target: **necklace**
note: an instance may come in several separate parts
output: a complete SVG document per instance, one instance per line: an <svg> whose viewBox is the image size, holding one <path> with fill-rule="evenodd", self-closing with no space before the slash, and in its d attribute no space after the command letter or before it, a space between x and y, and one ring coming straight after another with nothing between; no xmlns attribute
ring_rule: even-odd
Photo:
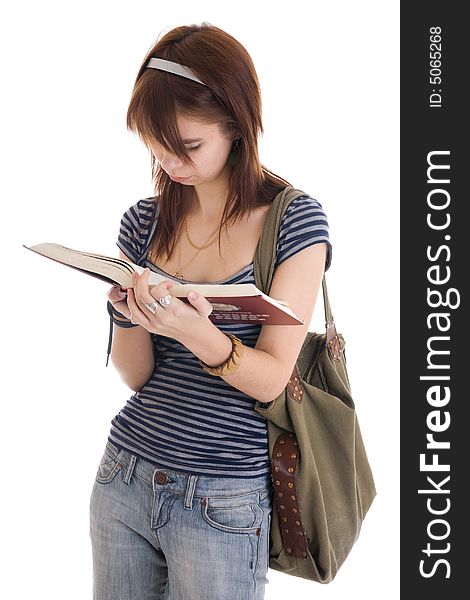
<svg viewBox="0 0 470 600"><path fill-rule="evenodd" d="M171 275L179 279L184 279L182 271L182 268L186 268L198 255L200 251L207 248L213 244L216 240L215 236L218 232L220 230L220 226L216 229L214 233L210 236L209 241L201 246L196 245L190 238L188 228L186 221L185 220L184 226L186 237L190 245L197 250L196 254L186 264L181 267L181 245L179 251L178 267L176 271ZM225 225L226 230L228 225ZM212 240L213 236L215 238Z"/></svg>
<svg viewBox="0 0 470 600"><path fill-rule="evenodd" d="M215 242L215 238L213 241L210 241L205 244L201 246L196 245L190 238L187 223L185 220L184 226L185 232L187 239L191 246L195 248L196 249L201 250L207 248ZM210 237L209 240L220 230L220 225Z"/></svg>

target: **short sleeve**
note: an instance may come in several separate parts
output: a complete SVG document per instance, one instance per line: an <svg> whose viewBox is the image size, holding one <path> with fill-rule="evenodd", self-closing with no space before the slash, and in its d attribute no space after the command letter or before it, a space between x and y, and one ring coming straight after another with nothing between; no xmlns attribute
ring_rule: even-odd
<svg viewBox="0 0 470 600"><path fill-rule="evenodd" d="M301 196L292 201L283 214L280 224L276 252L276 264L278 265L288 258L305 248L317 243L326 242L327 246L327 254L325 262L325 271L330 267L332 255L332 248L329 237L329 228L326 214L323 210L321 204L316 200L308 196Z"/></svg>
<svg viewBox="0 0 470 600"><path fill-rule="evenodd" d="M119 248L128 256L131 261L137 264L145 251L151 225L155 211L156 205L155 201L151 199L139 200L139 201L124 212L121 219L118 237L116 243Z"/></svg>

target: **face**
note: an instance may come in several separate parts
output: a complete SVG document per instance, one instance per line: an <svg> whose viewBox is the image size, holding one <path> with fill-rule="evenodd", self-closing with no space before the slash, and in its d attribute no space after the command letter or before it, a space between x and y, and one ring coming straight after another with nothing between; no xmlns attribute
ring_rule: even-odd
<svg viewBox="0 0 470 600"><path fill-rule="evenodd" d="M228 171L227 162L232 146L232 140L226 138L220 130L217 123L209 124L191 117L178 115L177 120L178 130L195 166L185 164L176 156L169 153L156 142L152 142L148 145L156 159L167 174L173 179L184 178L180 183L184 185L199 185L226 176Z"/></svg>

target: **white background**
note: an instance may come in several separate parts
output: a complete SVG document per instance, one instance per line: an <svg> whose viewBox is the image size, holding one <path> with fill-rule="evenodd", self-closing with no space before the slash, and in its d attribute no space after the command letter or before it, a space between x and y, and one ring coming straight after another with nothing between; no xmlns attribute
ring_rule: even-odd
<svg viewBox="0 0 470 600"><path fill-rule="evenodd" d="M147 150L125 128L125 115L136 73L143 57L159 35L178 25L208 21L236 37L252 55L262 86L265 135L259 142L262 163L323 203L330 225L334 261L326 277L338 329L346 338L348 365L356 406L378 493L352 552L331 584L322 585L269 570L266 600L286 598L332 600L355 597L394 600L399 596L399 367L398 355L399 289L399 159L398 2L349 1L269 2L182 1L170 3L144 1L56 2L17 2L1 14L2 130L2 248L4 275L1 300L3 360L1 433L4 570L0 592L10 600L27 598L81 600L91 597L92 567L89 534L89 497L112 419L132 393L120 380L112 366L105 368L109 321L105 305L108 286L24 250L21 246L53 241L74 248L115 255L120 216L132 203L153 193ZM311 329L322 329L322 307L319 301Z"/></svg>

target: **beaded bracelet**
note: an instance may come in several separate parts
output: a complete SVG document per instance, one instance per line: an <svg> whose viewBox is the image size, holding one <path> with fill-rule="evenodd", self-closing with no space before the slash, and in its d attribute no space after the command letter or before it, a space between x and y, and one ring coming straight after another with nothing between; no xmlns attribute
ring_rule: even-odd
<svg viewBox="0 0 470 600"><path fill-rule="evenodd" d="M135 324L128 320L124 321L119 320L114 317L118 316L122 317L127 320L127 317L115 309L114 305L108 300L107 305L107 310L110 317L110 328L108 342L107 354L106 367L108 366L109 358L111 351L113 332L113 323L122 328L127 328L136 327L139 325Z"/></svg>
<svg viewBox="0 0 470 600"><path fill-rule="evenodd" d="M244 351L244 346L240 339L234 335L223 332L232 340L232 352L226 361L217 367L211 367L199 359L199 362L205 371L212 375L217 376L225 375L235 371L240 366Z"/></svg>

